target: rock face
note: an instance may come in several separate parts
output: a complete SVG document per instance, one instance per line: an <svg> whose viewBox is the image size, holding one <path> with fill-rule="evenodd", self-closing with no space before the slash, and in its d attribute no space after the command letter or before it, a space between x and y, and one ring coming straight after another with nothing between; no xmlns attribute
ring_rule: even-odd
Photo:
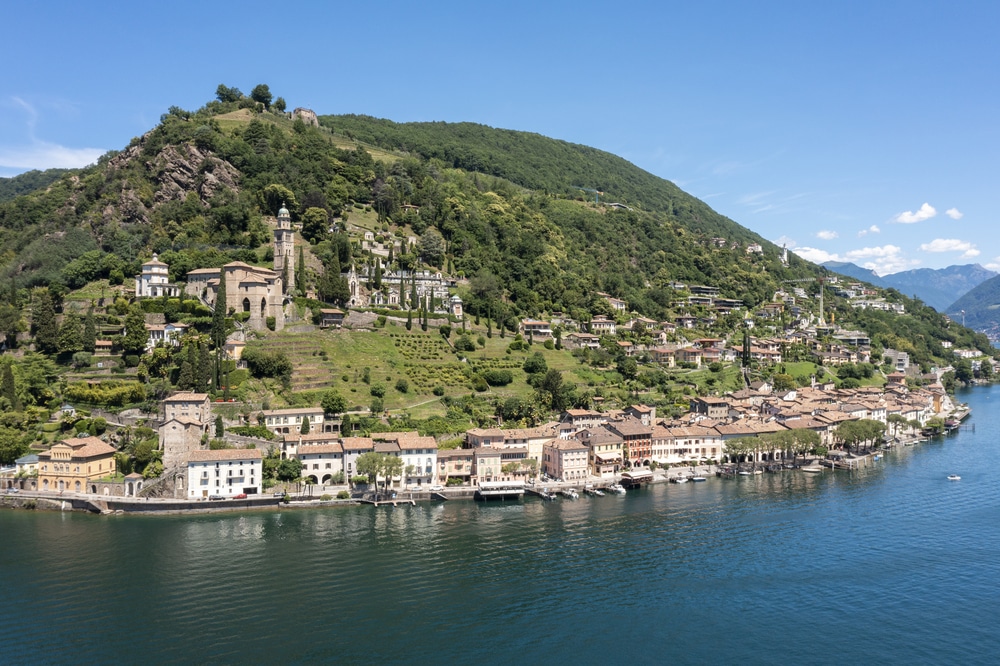
<svg viewBox="0 0 1000 666"><path fill-rule="evenodd" d="M299 118L307 125L311 125L317 127L319 127L318 117L313 110L299 107L293 110L292 115L293 121L295 118Z"/></svg>
<svg viewBox="0 0 1000 666"><path fill-rule="evenodd" d="M148 223L150 212L160 205L174 201L184 201L191 192L196 193L202 206L207 209L209 200L221 190L239 191L239 172L233 165L208 151L188 144L178 146L167 145L154 157L145 161L143 167L155 185L153 192L137 192L128 178L124 181L117 201L109 204L101 211L104 224L114 222L130 224ZM142 158L144 138L109 160L109 168L116 170L128 168Z"/></svg>

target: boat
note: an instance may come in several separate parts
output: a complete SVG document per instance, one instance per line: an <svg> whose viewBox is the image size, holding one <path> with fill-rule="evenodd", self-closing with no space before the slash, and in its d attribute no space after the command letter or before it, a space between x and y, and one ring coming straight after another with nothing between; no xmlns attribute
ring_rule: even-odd
<svg viewBox="0 0 1000 666"><path fill-rule="evenodd" d="M707 481L708 476L702 475L694 475L696 476L692 476L690 480L693 482L703 482Z"/></svg>
<svg viewBox="0 0 1000 666"><path fill-rule="evenodd" d="M554 493L549 492L548 488L544 488L538 491L538 495L544 500L549 501L554 501L558 496Z"/></svg>
<svg viewBox="0 0 1000 666"><path fill-rule="evenodd" d="M621 484L615 483L607 487L607 490L615 494L622 495L626 493L626 490Z"/></svg>
<svg viewBox="0 0 1000 666"><path fill-rule="evenodd" d="M952 475L948 475L947 479L951 481L956 481L961 480L961 476L960 476L956 474L950 474Z"/></svg>
<svg viewBox="0 0 1000 666"><path fill-rule="evenodd" d="M593 489L591 493L595 496L604 497L605 493L599 489Z"/></svg>
<svg viewBox="0 0 1000 666"><path fill-rule="evenodd" d="M741 476L752 476L753 472L749 470L740 470L736 473Z"/></svg>
<svg viewBox="0 0 1000 666"><path fill-rule="evenodd" d="M801 471L808 473L817 473L822 472L824 468L821 466L813 465L808 466L801 467Z"/></svg>
<svg viewBox="0 0 1000 666"><path fill-rule="evenodd" d="M579 499L579 493L575 489L571 488L565 488L560 492L566 497L572 499Z"/></svg>
<svg viewBox="0 0 1000 666"><path fill-rule="evenodd" d="M675 483L685 483L689 481L688 477L679 476L677 477L673 477L672 476L671 481Z"/></svg>

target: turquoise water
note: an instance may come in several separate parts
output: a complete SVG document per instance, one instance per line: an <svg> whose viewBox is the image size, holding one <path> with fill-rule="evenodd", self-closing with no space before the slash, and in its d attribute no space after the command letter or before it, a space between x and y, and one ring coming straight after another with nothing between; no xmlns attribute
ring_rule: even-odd
<svg viewBox="0 0 1000 666"><path fill-rule="evenodd" d="M624 496L497 505L457 502L403 508L302 510L193 517L113 517L35 512L0 511L0 565L4 603L0 604L0 643L7 663L267 663L523 663L598 663L621 659L646 663L995 663L1000 634L995 618L1000 614L1000 499L997 482L1000 387L960 394L974 409L975 430L898 451L867 471L816 474L792 473L652 487Z"/></svg>

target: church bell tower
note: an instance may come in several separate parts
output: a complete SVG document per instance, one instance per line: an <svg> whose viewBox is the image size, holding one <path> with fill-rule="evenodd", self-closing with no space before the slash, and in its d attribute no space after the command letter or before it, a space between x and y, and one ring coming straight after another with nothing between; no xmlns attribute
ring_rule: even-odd
<svg viewBox="0 0 1000 666"><path fill-rule="evenodd" d="M289 293L295 286L294 243L294 232L291 227L290 213L283 203L277 215L278 224L274 232L274 270L288 279L282 286L284 293Z"/></svg>

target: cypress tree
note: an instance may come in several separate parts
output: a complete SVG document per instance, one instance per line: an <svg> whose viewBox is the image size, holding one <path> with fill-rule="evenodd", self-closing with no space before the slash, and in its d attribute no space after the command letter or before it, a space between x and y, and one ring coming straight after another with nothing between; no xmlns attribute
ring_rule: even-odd
<svg viewBox="0 0 1000 666"><path fill-rule="evenodd" d="M295 274L296 289L300 295L304 296L306 292L306 281L304 257L304 249L301 245L299 248L298 263L297 265L298 269Z"/></svg>
<svg viewBox="0 0 1000 666"><path fill-rule="evenodd" d="M215 365L213 375L213 384L216 389L219 383L221 368L222 354L226 338L226 326L227 298L225 270L223 266L220 270L220 276L213 313L211 329L211 340L215 347Z"/></svg>
<svg viewBox="0 0 1000 666"><path fill-rule="evenodd" d="M39 294L34 305L32 313L32 327L36 348L40 352L44 354L54 354L58 348L58 327L56 322L54 305L48 290L43 290Z"/></svg>
<svg viewBox="0 0 1000 666"><path fill-rule="evenodd" d="M213 372L211 356L208 344L203 342L199 342L198 347L198 361L194 362L193 344L190 356L195 370L194 374L195 388L199 391L205 391L211 383Z"/></svg>
<svg viewBox="0 0 1000 666"><path fill-rule="evenodd" d="M16 394L16 385L12 370L12 364L8 362L3 364L2 369L0 369L0 398L6 399L9 404L9 408L14 411L20 411L21 407Z"/></svg>
<svg viewBox="0 0 1000 666"><path fill-rule="evenodd" d="M97 335L96 330L96 323L92 304L88 309L84 322L83 337L83 350L91 353L95 352Z"/></svg>
<svg viewBox="0 0 1000 666"><path fill-rule="evenodd" d="M412 329L412 310L408 310L407 315L406 330L409 331Z"/></svg>
<svg viewBox="0 0 1000 666"><path fill-rule="evenodd" d="M221 439L224 435L224 423L223 418L221 414L218 414L215 420L215 437Z"/></svg>

